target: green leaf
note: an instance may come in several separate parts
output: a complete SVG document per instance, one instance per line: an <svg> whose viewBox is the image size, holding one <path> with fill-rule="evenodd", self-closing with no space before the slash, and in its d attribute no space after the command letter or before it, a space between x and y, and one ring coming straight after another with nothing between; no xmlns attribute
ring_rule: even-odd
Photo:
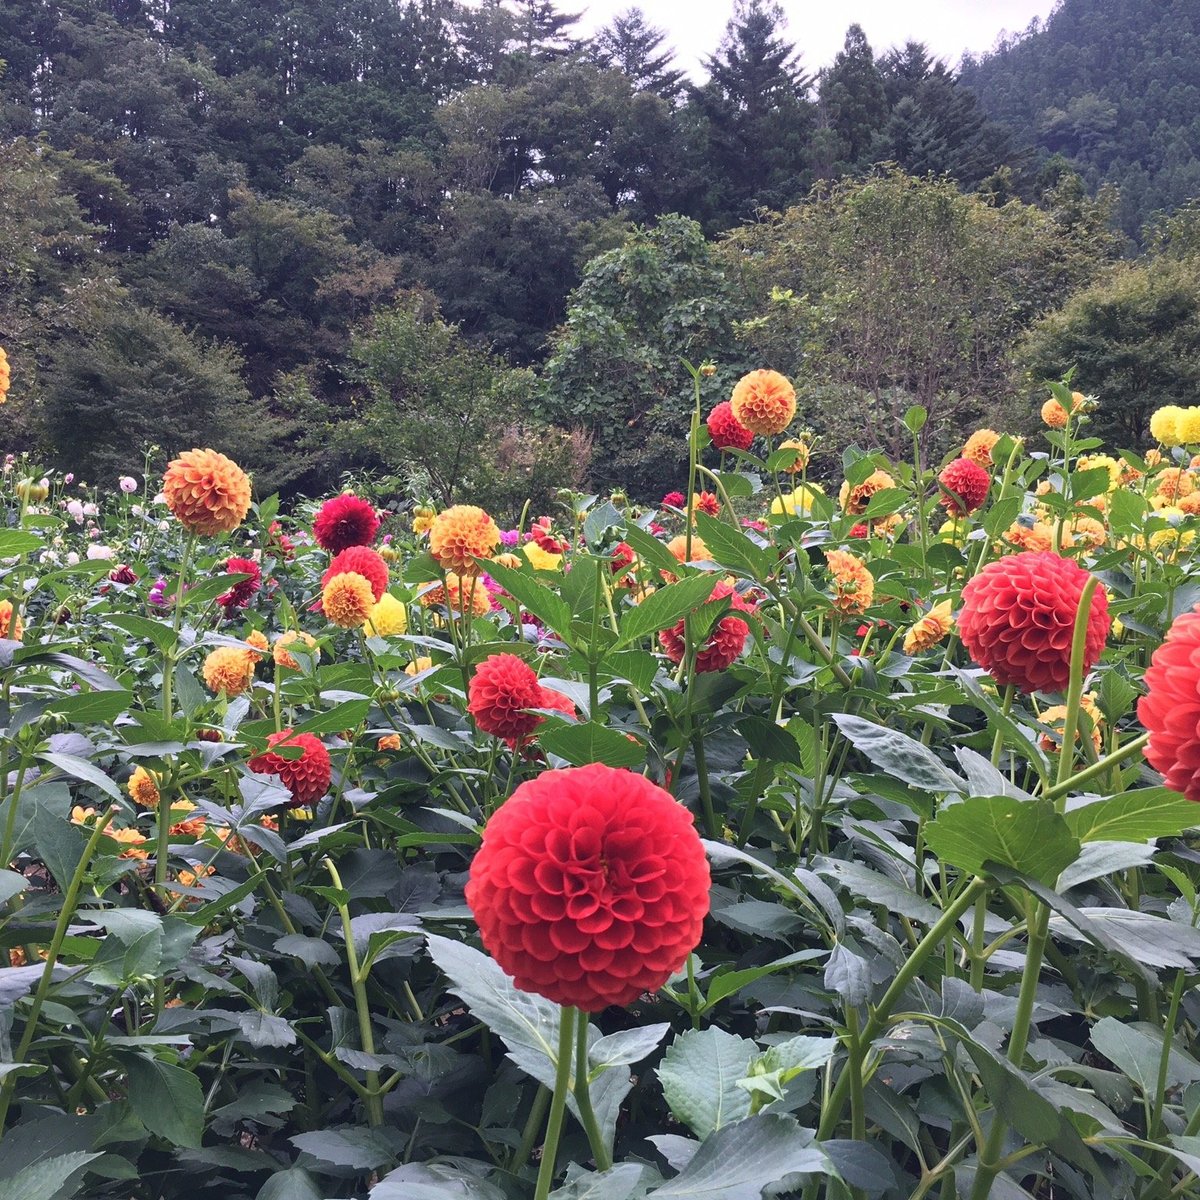
<svg viewBox="0 0 1200 1200"><path fill-rule="evenodd" d="M347 700L337 704L326 712L320 713L293 727L294 734L311 733L315 734L337 732L353 729L366 721L372 702L366 698ZM280 752L288 749L285 743Z"/></svg>
<svg viewBox="0 0 1200 1200"><path fill-rule="evenodd" d="M637 525L629 524L625 531L625 540L640 560L650 568L678 573L680 565L664 544Z"/></svg>
<svg viewBox="0 0 1200 1200"><path fill-rule="evenodd" d="M1194 803L1184 799L1177 793L1161 786L1126 793L1075 808L1065 814L1065 819L1073 834L1081 841L1133 841L1140 842L1159 837L1173 836L1200 825L1200 811Z"/></svg>
<svg viewBox="0 0 1200 1200"><path fill-rule="evenodd" d="M322 1162L359 1172L374 1170L394 1160L397 1156L379 1131L348 1126L341 1129L326 1129L295 1135L289 1139L299 1149Z"/></svg>
<svg viewBox="0 0 1200 1200"><path fill-rule="evenodd" d="M43 1159L27 1167L4 1182L4 1195L10 1200L67 1200L77 1194L83 1183L82 1170L89 1163L103 1156L99 1153L72 1152Z"/></svg>
<svg viewBox="0 0 1200 1200"><path fill-rule="evenodd" d="M0 905L5 904L11 899L29 888L29 883L22 874L5 869L0 869Z"/></svg>
<svg viewBox="0 0 1200 1200"><path fill-rule="evenodd" d="M696 513L697 532L706 545L713 560L720 565L761 582L771 571L775 558L771 552L757 545L746 533L704 513Z"/></svg>
<svg viewBox="0 0 1200 1200"><path fill-rule="evenodd" d="M635 767L645 762L646 751L642 743L618 731L593 722L584 722L575 724L565 724L539 734L538 740L543 749L564 759L574 766L602 763L611 767Z"/></svg>
<svg viewBox="0 0 1200 1200"><path fill-rule="evenodd" d="M892 515L904 507L910 500L910 495L906 490L899 488L886 488L875 492L871 497L866 507L857 519L866 522L882 519Z"/></svg>
<svg viewBox="0 0 1200 1200"><path fill-rule="evenodd" d="M1127 1025L1112 1017L1104 1017L1091 1028L1090 1039L1098 1051L1138 1086L1142 1093L1150 1097L1157 1095L1159 1073L1163 1049L1163 1030L1145 1024ZM1166 1087L1171 1089L1200 1080L1200 1063L1177 1046L1172 1046L1168 1058Z"/></svg>
<svg viewBox="0 0 1200 1200"><path fill-rule="evenodd" d="M76 725L97 723L112 725L117 717L129 709L133 702L132 693L122 690L104 690L62 695L50 699L46 705L45 712L67 720Z"/></svg>
<svg viewBox="0 0 1200 1200"><path fill-rule="evenodd" d="M318 1185L314 1177L306 1169L293 1167L276 1173L267 1180L257 1194L256 1200L325 1200L326 1189Z"/></svg>
<svg viewBox="0 0 1200 1200"><path fill-rule="evenodd" d="M830 716L842 734L876 766L891 775L919 789L941 793L969 791L967 783L944 765L930 749L907 735L850 714L835 713Z"/></svg>
<svg viewBox="0 0 1200 1200"><path fill-rule="evenodd" d="M607 530L621 525L624 519L622 515L608 499L592 508L584 520L582 532L586 544L593 547L600 541Z"/></svg>
<svg viewBox="0 0 1200 1200"><path fill-rule="evenodd" d="M910 433L915 434L919 433L926 423L928 414L926 409L920 405L913 405L906 410L903 417L904 424Z"/></svg>
<svg viewBox="0 0 1200 1200"><path fill-rule="evenodd" d="M33 840L37 855L42 859L62 891L66 891L86 848L86 839L80 827L40 805L35 810L31 826Z"/></svg>
<svg viewBox="0 0 1200 1200"><path fill-rule="evenodd" d="M1078 858L1080 845L1064 819L1048 801L1023 802L1009 797L971 797L945 808L926 828L926 842L939 858L969 873L986 873L985 864L992 862L1014 868L1046 884L1053 884L1063 870Z"/></svg>
<svg viewBox="0 0 1200 1200"><path fill-rule="evenodd" d="M519 602L522 607L539 618L564 641L570 640L572 612L569 606L555 591L538 580L531 574L491 562L487 566L488 574Z"/></svg>
<svg viewBox="0 0 1200 1200"><path fill-rule="evenodd" d="M670 627L709 599L717 581L713 576L705 574L687 578L659 589L623 615L620 624L620 645L626 645L645 636Z"/></svg>
<svg viewBox="0 0 1200 1200"><path fill-rule="evenodd" d="M666 1101L673 1114L702 1139L723 1127L749 1116L751 1109L751 1094L738 1086L738 1081L748 1075L750 1063L761 1053L754 1042L712 1026L704 1031L686 1031L676 1038L666 1052L657 1072Z"/></svg>
<svg viewBox="0 0 1200 1200"><path fill-rule="evenodd" d="M827 952L821 949L801 950L763 966L739 969L721 968L709 982L704 1004L705 1011L759 979L793 965L824 957Z"/></svg>
<svg viewBox="0 0 1200 1200"><path fill-rule="evenodd" d="M764 1188L796 1173L828 1174L829 1161L813 1143L811 1131L802 1129L789 1117L769 1113L726 1126L705 1140L690 1161L675 1178L650 1193L651 1200L760 1200Z"/></svg>
<svg viewBox="0 0 1200 1200"><path fill-rule="evenodd" d="M122 793L115 783L105 774L86 760L70 754L47 752L36 756L41 760L51 765L70 777L93 785L119 803L122 799Z"/></svg>
<svg viewBox="0 0 1200 1200"><path fill-rule="evenodd" d="M985 532L992 538L998 537L1002 532L1010 527L1020 514L1023 504L1023 498L1019 496L1006 496L994 503L984 516L983 525Z"/></svg>
<svg viewBox="0 0 1200 1200"><path fill-rule="evenodd" d="M802 766L803 762L800 745L791 731L762 716L755 714L746 714L738 720L737 727L749 746L753 755L757 760Z"/></svg>
<svg viewBox="0 0 1200 1200"><path fill-rule="evenodd" d="M128 1100L134 1113L150 1131L176 1146L200 1148L204 1123L204 1105L203 1092L199 1079L191 1072L158 1059L129 1056L125 1058L128 1078Z"/></svg>
<svg viewBox="0 0 1200 1200"><path fill-rule="evenodd" d="M170 624L136 614L119 614L108 617L108 623L134 636L148 640L162 653L168 650L174 645L175 635Z"/></svg>

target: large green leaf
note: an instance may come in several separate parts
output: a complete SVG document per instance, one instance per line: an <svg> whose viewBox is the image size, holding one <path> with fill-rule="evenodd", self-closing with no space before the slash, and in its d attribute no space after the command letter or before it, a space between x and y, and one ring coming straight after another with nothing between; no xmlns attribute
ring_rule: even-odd
<svg viewBox="0 0 1200 1200"><path fill-rule="evenodd" d="M626 612L620 622L620 645L626 645L646 635L671 627L693 610L709 599L717 582L712 575L697 575L660 588L640 603Z"/></svg>
<svg viewBox="0 0 1200 1200"><path fill-rule="evenodd" d="M669 1047L657 1071L666 1101L673 1114L702 1139L715 1131L749 1116L751 1109L751 1093L738 1086L738 1081L747 1075L752 1061L759 1056L760 1050L754 1042L712 1026L704 1031L684 1031Z"/></svg>
<svg viewBox="0 0 1200 1200"><path fill-rule="evenodd" d="M1013 868L1046 884L1052 884L1078 856L1081 847L1064 819L1048 801L1023 802L1009 797L971 797L945 808L925 829L926 842L938 857L966 872L977 874L986 873L986 864L995 863Z"/></svg>
<svg viewBox="0 0 1200 1200"><path fill-rule="evenodd" d="M571 609L558 593L537 579L530 573L490 562L487 567L489 575L517 600L524 609L538 617L555 633L565 641L569 641L571 633Z"/></svg>
<svg viewBox="0 0 1200 1200"><path fill-rule="evenodd" d="M43 1159L27 1167L4 1183L4 1195L7 1200L65 1200L78 1194L83 1184L83 1169L92 1161L101 1157L100 1153L73 1152Z"/></svg>
<svg viewBox="0 0 1200 1200"><path fill-rule="evenodd" d="M196 1075L189 1071L156 1058L129 1055L124 1058L127 1070L129 1103L134 1113L150 1131L177 1146L197 1148L201 1145L204 1121L204 1100L202 1087Z"/></svg>
<svg viewBox="0 0 1200 1200"><path fill-rule="evenodd" d="M554 754L577 766L593 763L601 763L616 768L637 766L645 762L646 752L642 743L618 731L593 722L565 724L540 734L539 743L546 752Z"/></svg>
<svg viewBox="0 0 1200 1200"><path fill-rule="evenodd" d="M775 561L775 555L755 543L746 533L704 513L696 513L697 533L707 546L713 560L723 567L761 582L769 573Z"/></svg>
<svg viewBox="0 0 1200 1200"><path fill-rule="evenodd" d="M855 715L834 713L831 717L843 735L875 765L894 777L923 790L942 793L968 791L966 782L944 765L928 747L903 733L879 725Z"/></svg>
<svg viewBox="0 0 1200 1200"><path fill-rule="evenodd" d="M1163 1051L1163 1034L1160 1028L1143 1024L1125 1024L1112 1017L1104 1017L1091 1028L1090 1040L1098 1051L1138 1086L1142 1093L1150 1097L1156 1096ZM1172 1046L1168 1058L1165 1085L1171 1089L1200 1081L1200 1063L1178 1046Z"/></svg>
<svg viewBox="0 0 1200 1200"><path fill-rule="evenodd" d="M1081 842L1098 841L1128 841L1141 842L1158 837L1173 836L1200 825L1200 807L1167 788L1155 787L1126 793L1075 808L1065 814L1066 821L1072 832Z"/></svg>

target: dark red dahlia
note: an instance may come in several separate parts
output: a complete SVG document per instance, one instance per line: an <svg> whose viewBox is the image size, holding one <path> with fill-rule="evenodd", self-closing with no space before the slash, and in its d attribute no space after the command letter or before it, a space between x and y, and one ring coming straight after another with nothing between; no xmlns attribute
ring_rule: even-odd
<svg viewBox="0 0 1200 1200"><path fill-rule="evenodd" d="M468 710L481 731L498 737L520 741L532 733L543 718L528 710L547 706L542 703L542 690L535 671L517 655L497 654L488 657L477 667L468 687Z"/></svg>
<svg viewBox="0 0 1200 1200"><path fill-rule="evenodd" d="M987 470L969 458L961 457L952 461L939 473L938 480L943 492L938 502L945 506L950 516L957 517L967 515L980 507L987 498L991 480Z"/></svg>
<svg viewBox="0 0 1200 1200"><path fill-rule="evenodd" d="M961 640L973 660L989 672L999 685L1012 685L1029 694L1035 691L1061 692L1067 689L1070 677L1071 646L1077 609L1090 574L1074 562L1047 550L1010 555L990 563L964 586L958 624ZM1111 623L1104 587L1093 592L1087 626L1083 670L1090 670L1102 653Z"/></svg>
<svg viewBox="0 0 1200 1200"><path fill-rule="evenodd" d="M322 577L321 584L322 590L331 579L341 573L354 572L366 578L371 585L375 603L381 599L388 586L389 574L387 563L377 552L365 546L357 545L343 550L335 556Z"/></svg>
<svg viewBox="0 0 1200 1200"><path fill-rule="evenodd" d="M696 655L696 669L699 673L723 670L732 664L742 652L749 632L749 625L731 612L719 620L710 632L705 644ZM677 663L682 662L686 648L684 619L658 635L667 657ZM733 611L754 612L754 606L746 602L731 585L722 581L716 584L710 596L710 602L729 598Z"/></svg>
<svg viewBox="0 0 1200 1200"><path fill-rule="evenodd" d="M754 434L735 417L730 402L726 401L715 406L707 418L707 427L714 446L719 450L734 449L742 451L748 450L753 442Z"/></svg>
<svg viewBox="0 0 1200 1200"><path fill-rule="evenodd" d="M251 758L248 763L249 770L257 773L277 775L291 794L294 805L301 807L311 806L329 791L331 779L331 762L327 750L317 737L310 733L295 734L288 728L267 737L267 751ZM287 758L272 751L275 746L302 749L300 757Z"/></svg>
<svg viewBox="0 0 1200 1200"><path fill-rule="evenodd" d="M127 564L122 564L109 573L108 579L112 582L128 586L137 582L138 577Z"/></svg>
<svg viewBox="0 0 1200 1200"><path fill-rule="evenodd" d="M380 521L372 505L365 500L351 493L345 493L325 501L314 520L313 530L314 538L319 546L333 554L355 546L367 546L373 541L380 526Z"/></svg>
<svg viewBox="0 0 1200 1200"><path fill-rule="evenodd" d="M709 905L710 873L690 812L663 790L639 774L597 764L547 772L523 783L489 821L471 869L465 896L478 922L484 945L519 988L592 1013L613 1005L627 1005L644 993L657 991L683 964L698 942Z"/></svg>
<svg viewBox="0 0 1200 1200"><path fill-rule="evenodd" d="M260 587L262 579L261 570L258 563L252 559L231 556L227 561L225 568L226 574L243 574L248 577L234 584L230 590L217 597L217 602L228 612L232 610L246 608Z"/></svg>
<svg viewBox="0 0 1200 1200"><path fill-rule="evenodd" d="M661 502L662 506L678 509L682 509L686 507L686 503L685 498L681 492L676 491L672 491L665 494Z"/></svg>
<svg viewBox="0 0 1200 1200"><path fill-rule="evenodd" d="M1155 650L1143 679L1149 692L1138 701L1138 718L1151 736L1144 752L1146 760L1163 775L1166 786L1193 801L1200 801L1200 648L1200 611L1190 611L1177 617L1168 631L1164 643Z"/></svg>

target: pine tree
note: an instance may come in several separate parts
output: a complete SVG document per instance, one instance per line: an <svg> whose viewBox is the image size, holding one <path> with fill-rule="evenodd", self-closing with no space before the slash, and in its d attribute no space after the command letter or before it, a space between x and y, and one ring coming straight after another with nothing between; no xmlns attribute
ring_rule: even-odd
<svg viewBox="0 0 1200 1200"><path fill-rule="evenodd" d="M848 29L842 51L838 53L832 66L820 77L819 100L824 118L838 138L841 160L852 165L862 165L876 135L888 119L888 105L883 76L876 63L873 52L861 26L853 23Z"/></svg>
<svg viewBox="0 0 1200 1200"><path fill-rule="evenodd" d="M682 89L684 73L672 67L674 52L668 47L664 49L665 32L649 24L642 9L633 7L615 16L609 25L599 32L594 41L593 56L600 66L622 70L635 91L650 91L668 100L676 98Z"/></svg>
<svg viewBox="0 0 1200 1200"><path fill-rule="evenodd" d="M722 228L751 215L756 207L780 208L796 201L809 186L807 144L813 121L813 107L807 95L812 79L801 70L795 48L782 34L783 14L779 6L766 0L739 0L718 51L706 61L710 80L693 94L707 143L707 167L712 177L709 223Z"/></svg>

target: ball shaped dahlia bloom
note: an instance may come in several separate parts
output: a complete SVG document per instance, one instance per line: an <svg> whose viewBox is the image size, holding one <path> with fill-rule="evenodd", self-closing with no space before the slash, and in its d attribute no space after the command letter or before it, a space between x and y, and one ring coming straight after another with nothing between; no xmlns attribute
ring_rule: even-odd
<svg viewBox="0 0 1200 1200"><path fill-rule="evenodd" d="M1069 414L1063 405L1056 398L1052 397L1044 402L1041 409L1041 418L1047 427L1058 430L1065 428L1069 419Z"/></svg>
<svg viewBox="0 0 1200 1200"><path fill-rule="evenodd" d="M407 607L393 595L387 592L374 604L369 618L364 627L365 635L386 637L405 633L408 627Z"/></svg>
<svg viewBox="0 0 1200 1200"><path fill-rule="evenodd" d="M252 654L240 648L231 646L220 646L208 654L202 666L202 673L205 683L214 694L219 695L223 692L229 699L238 696L250 686L254 672L254 659Z"/></svg>
<svg viewBox="0 0 1200 1200"><path fill-rule="evenodd" d="M964 444L961 452L961 456L970 460L985 468L990 468L993 464L992 451L1000 439L1000 434L989 428L983 428L972 433Z"/></svg>
<svg viewBox="0 0 1200 1200"><path fill-rule="evenodd" d="M745 601L728 582L720 581L714 587L708 602L730 599L731 612L716 622L702 647L698 650L695 661L696 671L701 673L723 670L730 666L742 652L749 633L749 625L734 613L739 612L755 612L755 606ZM682 619L672 627L660 632L659 639L667 656L675 663L682 663L686 649L686 622Z"/></svg>
<svg viewBox="0 0 1200 1200"><path fill-rule="evenodd" d="M863 615L869 608L873 600L874 578L864 562L850 553L834 549L826 554L826 564L831 577L834 607L849 615Z"/></svg>
<svg viewBox="0 0 1200 1200"><path fill-rule="evenodd" d="M300 669L300 663L288 648L297 642L301 642L311 654L312 661L319 659L320 651L315 638L305 631L289 630L280 635L273 646L273 658L275 663L283 668L295 670Z"/></svg>
<svg viewBox="0 0 1200 1200"><path fill-rule="evenodd" d="M542 719L530 710L546 706L542 702L542 690L535 671L517 655L503 653L489 656L477 667L468 687L468 710L481 731L498 737L520 741L532 733Z"/></svg>
<svg viewBox="0 0 1200 1200"><path fill-rule="evenodd" d="M952 461L939 473L938 481L943 491L939 501L951 516L964 516L978 509L986 500L990 486L990 476L987 470L969 458L961 457Z"/></svg>
<svg viewBox="0 0 1200 1200"><path fill-rule="evenodd" d="M331 761L327 750L318 738L310 733L294 734L289 728L268 736L266 751L251 758L247 765L255 773L277 775L290 793L295 807L309 807L325 795L331 783ZM298 757L285 757L272 751L277 746L290 749L297 748L303 752Z"/></svg>
<svg viewBox="0 0 1200 1200"><path fill-rule="evenodd" d="M1190 406L1182 409L1176 421L1176 434L1181 445L1191 446L1200 443L1200 406Z"/></svg>
<svg viewBox="0 0 1200 1200"><path fill-rule="evenodd" d="M1002 686L1013 685L1026 693L1066 691L1070 678L1071 646L1076 613L1089 573L1074 562L1050 551L1030 551L1002 558L989 564L964 586L958 623L961 639L970 656ZM1111 626L1105 589L1099 586L1091 597L1082 667L1085 674L1098 661Z"/></svg>
<svg viewBox="0 0 1200 1200"><path fill-rule="evenodd" d="M1167 405L1159 408L1150 417L1150 433L1163 447L1172 448L1180 443L1178 427L1179 418L1183 416L1183 409L1174 405Z"/></svg>
<svg viewBox="0 0 1200 1200"><path fill-rule="evenodd" d="M446 606L452 613L464 614L468 609L474 617L482 617L492 611L492 600L485 584L478 574L464 577L451 573L446 576L445 587L440 583L428 585L418 593L418 601L422 607Z"/></svg>
<svg viewBox="0 0 1200 1200"><path fill-rule="evenodd" d="M249 510L251 502L251 483L245 472L229 458L211 449L193 449L183 453L169 464L164 475L162 490L168 508L189 533L209 536L232 531L240 525Z"/></svg>
<svg viewBox="0 0 1200 1200"><path fill-rule="evenodd" d="M767 436L774 436L783 432L794 418L796 410L796 398L793 385L777 371L758 369L743 376L734 387L730 402L733 417L750 432Z"/></svg>
<svg viewBox="0 0 1200 1200"><path fill-rule="evenodd" d="M461 575L477 574L479 569L476 560L488 559L500 543L500 531L494 520L481 508L469 505L455 505L438 514L434 519L429 530L430 553L444 570Z"/></svg>
<svg viewBox="0 0 1200 1200"><path fill-rule="evenodd" d="M370 584L373 603L378 602L386 591L389 580L389 571L386 561L373 549L363 546L353 546L337 554L332 560L322 577L321 582L322 589L338 574L353 572L366 579Z"/></svg>
<svg viewBox="0 0 1200 1200"><path fill-rule="evenodd" d="M670 491L663 496L661 503L661 507L668 507L682 510L685 506L685 498L682 492L676 491Z"/></svg>
<svg viewBox="0 0 1200 1200"><path fill-rule="evenodd" d="M595 765L549 771L521 784L489 821L472 865L465 895L480 927L484 946L520 989L590 1012L630 1003L644 993L657 991L685 962L699 940L709 905L710 870L690 813L661 787L630 771Z"/></svg>
<svg viewBox="0 0 1200 1200"><path fill-rule="evenodd" d="M369 619L374 608L374 601L370 582L357 572L350 571L337 574L324 586L321 597L322 610L331 622L343 628L356 628L365 624Z"/></svg>
<svg viewBox="0 0 1200 1200"><path fill-rule="evenodd" d="M953 627L952 604L950 600L945 600L936 605L927 613L913 624L906 633L903 642L903 650L906 655L914 655L929 649L943 640Z"/></svg>
<svg viewBox="0 0 1200 1200"><path fill-rule="evenodd" d="M707 418L706 423L714 447L721 451L732 449L747 451L753 442L754 433L743 425L734 415L731 403L725 400L714 407Z"/></svg>
<svg viewBox="0 0 1200 1200"><path fill-rule="evenodd" d="M314 539L321 548L335 554L353 546L368 546L374 539L381 523L373 506L365 500L351 493L345 493L331 498L323 503L315 518L313 528Z"/></svg>
<svg viewBox="0 0 1200 1200"><path fill-rule="evenodd" d="M1145 751L1145 759L1163 775L1166 786L1193 801L1200 801L1200 641L1200 611L1194 610L1182 614L1174 620L1163 643L1154 652L1144 678L1147 694L1138 701L1138 718L1150 736Z"/></svg>
<svg viewBox="0 0 1200 1200"><path fill-rule="evenodd" d="M139 765L135 768L126 784L126 790L134 803L145 809L157 809L161 799L158 784L158 777L144 767Z"/></svg>
<svg viewBox="0 0 1200 1200"><path fill-rule="evenodd" d="M260 565L253 559L238 557L231 557L226 561L225 570L226 574L243 574L248 577L236 583L228 591L217 597L216 602L224 608L228 614L231 610L245 608L261 587L262 575Z"/></svg>

